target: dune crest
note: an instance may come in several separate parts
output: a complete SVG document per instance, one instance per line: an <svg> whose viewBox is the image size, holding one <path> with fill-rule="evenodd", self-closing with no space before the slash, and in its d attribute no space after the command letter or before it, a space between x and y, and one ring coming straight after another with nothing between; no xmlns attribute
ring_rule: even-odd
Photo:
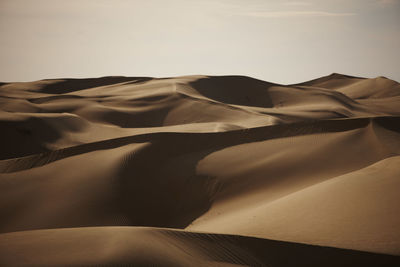
<svg viewBox="0 0 400 267"><path fill-rule="evenodd" d="M54 266L75 265L100 265L109 266L125 264L175 266L314 266L398 266L400 253L400 134L400 84L384 77L370 79L334 74L294 85L280 85L244 76L188 76L165 78L137 77L108 77L84 79L53 79L22 83L0 83L0 123L1 127L0 178L0 265Z"/></svg>

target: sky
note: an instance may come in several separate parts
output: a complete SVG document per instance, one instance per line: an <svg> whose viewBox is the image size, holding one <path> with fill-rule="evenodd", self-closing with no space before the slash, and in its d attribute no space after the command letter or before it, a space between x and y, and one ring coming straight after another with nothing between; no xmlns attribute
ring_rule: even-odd
<svg viewBox="0 0 400 267"><path fill-rule="evenodd" d="M30 81L48 78L75 78L109 76L139 76L164 77L199 74L206 75L244 75L268 81L286 84L300 82L335 73L366 77L384 76L400 82L400 0L303 0L296 1L258 0L39 0L0 0L0 82Z"/></svg>

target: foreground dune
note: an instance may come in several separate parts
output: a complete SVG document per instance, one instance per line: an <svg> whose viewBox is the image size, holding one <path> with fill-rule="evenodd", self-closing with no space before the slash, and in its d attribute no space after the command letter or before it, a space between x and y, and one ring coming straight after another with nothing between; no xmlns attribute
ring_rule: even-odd
<svg viewBox="0 0 400 267"><path fill-rule="evenodd" d="M0 85L0 123L1 127L0 180L0 265L116 265L120 264L182 266L240 265L259 266L397 266L400 262L400 166L400 84L383 77L369 79L334 74L296 85L278 85L242 76L189 76L172 78L118 77L48 80L26 83L7 83Z"/></svg>
<svg viewBox="0 0 400 267"><path fill-rule="evenodd" d="M3 252L2 262L6 265L14 265L18 255L18 264L25 265L34 264L40 266L122 266L126 265L141 266L280 266L363 266L367 265L380 266L393 266L398 261L397 257L342 249L316 246L240 236L202 233L155 228L129 227L90 227L88 228L69 228L26 231L3 234L0 240L0 248Z"/></svg>

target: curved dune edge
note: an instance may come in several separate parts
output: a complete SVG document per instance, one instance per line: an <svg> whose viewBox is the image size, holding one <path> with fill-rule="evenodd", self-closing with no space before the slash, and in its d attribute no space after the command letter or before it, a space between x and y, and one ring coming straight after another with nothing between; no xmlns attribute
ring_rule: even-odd
<svg viewBox="0 0 400 267"><path fill-rule="evenodd" d="M273 125L267 126L225 131L196 133L174 132L155 132L115 138L73 146L62 149L16 158L0 160L0 173L6 173L23 170L45 165L54 161L68 157L93 151L119 147L130 143L147 142L175 142L179 139L181 143L196 143L202 142L201 148L216 146L230 146L241 143L252 142L269 139L322 133L336 132L359 128L375 121L380 122L389 119L400 122L400 117L384 117L380 117L335 119L292 123L281 125ZM181 139L188 139L188 141L182 142ZM207 139L207 143L203 142ZM225 145L222 143L229 143Z"/></svg>
<svg viewBox="0 0 400 267"><path fill-rule="evenodd" d="M26 265L43 266L122 266L126 265L143 266L312 266L316 265L331 266L396 266L400 263L400 259L394 256L327 247L314 246L302 244L232 235L188 232L169 229L134 227L90 227L88 228L74 228L39 230L8 233L0 235L0 264L7 266L22 266Z"/></svg>
<svg viewBox="0 0 400 267"><path fill-rule="evenodd" d="M400 178L400 84L384 77L368 79L337 74L298 84L280 85L242 76L189 76L165 78L131 77L108 77L88 79L62 79L0 85L0 219L0 265L117 265L121 264L183 266L238 265L263 266L352 266L359 265L398 266L398 258L382 254L400 256Z"/></svg>

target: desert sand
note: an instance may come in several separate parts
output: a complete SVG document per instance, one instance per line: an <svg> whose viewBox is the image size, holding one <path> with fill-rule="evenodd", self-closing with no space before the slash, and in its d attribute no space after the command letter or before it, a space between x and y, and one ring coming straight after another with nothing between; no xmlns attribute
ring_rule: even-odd
<svg viewBox="0 0 400 267"><path fill-rule="evenodd" d="M400 83L384 77L366 78L335 74L298 84L286 85L275 84L244 76L189 76L166 78L134 77L108 77L85 79L54 79L0 84L0 266L308 266L400 266Z"/></svg>

